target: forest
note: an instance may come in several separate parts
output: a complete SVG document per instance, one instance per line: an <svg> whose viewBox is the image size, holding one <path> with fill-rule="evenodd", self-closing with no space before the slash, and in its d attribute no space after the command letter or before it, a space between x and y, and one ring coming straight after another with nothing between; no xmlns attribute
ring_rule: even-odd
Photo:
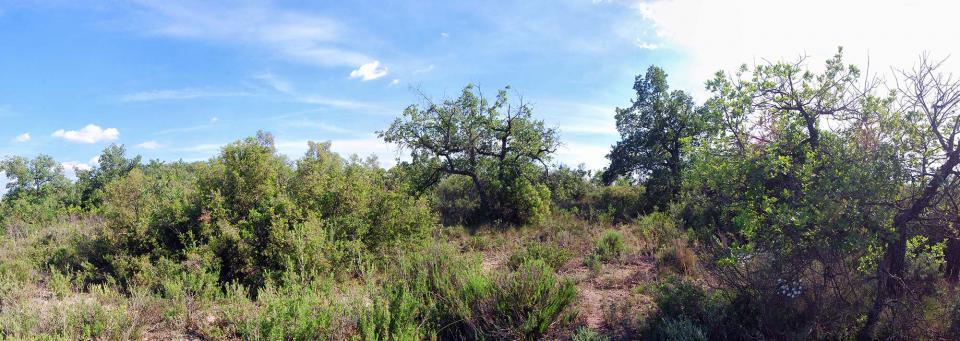
<svg viewBox="0 0 960 341"><path fill-rule="evenodd" d="M745 64L737 70L721 71L704 83L708 97L698 103L692 94L671 88L665 69L652 65L634 79L634 95L613 113L620 139L609 151L607 168L595 170L555 162L561 132L538 118L536 108L521 100L522 89L504 88L492 94L470 84L450 98L419 97L376 135L404 153L395 166L383 168L375 157L336 154L322 138L296 159L279 154L272 134L261 130L220 148L216 156L197 162L145 160L121 145L105 147L93 168L68 177L61 163L49 156L6 156L0 166L8 181L0 206L0 339L406 340L627 340L960 339L960 168L960 80L945 71L950 61L927 53L885 77L844 61L842 49L827 61L801 59Z"/></svg>

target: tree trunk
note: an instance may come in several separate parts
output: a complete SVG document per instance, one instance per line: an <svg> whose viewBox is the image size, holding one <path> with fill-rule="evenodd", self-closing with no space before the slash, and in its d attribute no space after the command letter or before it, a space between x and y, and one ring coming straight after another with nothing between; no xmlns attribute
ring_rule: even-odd
<svg viewBox="0 0 960 341"><path fill-rule="evenodd" d="M886 299L900 297L903 293L903 277L905 269L906 242L909 237L908 230L909 225L927 209L945 181L947 177L960 162L960 154L955 152L949 154L947 159L937 170L926 185L920 195L915 198L906 209L900 210L894 217L892 225L897 234L896 239L889 241L883 259L878 265L878 285L874 305L869 313L867 322L857 335L860 340L870 340L875 326L886 304Z"/></svg>
<svg viewBox="0 0 960 341"><path fill-rule="evenodd" d="M947 235L947 245L945 251L945 261L944 276L947 281L955 285L960 281L960 239L956 235L955 230L950 230Z"/></svg>

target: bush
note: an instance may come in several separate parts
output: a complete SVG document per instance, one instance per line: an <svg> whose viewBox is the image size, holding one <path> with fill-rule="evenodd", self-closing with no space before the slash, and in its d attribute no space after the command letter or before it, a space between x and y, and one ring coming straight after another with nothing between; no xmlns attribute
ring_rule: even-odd
<svg viewBox="0 0 960 341"><path fill-rule="evenodd" d="M520 265L518 270L501 278L494 294L494 305L492 313L486 316L487 330L499 339L520 339L533 340L540 339L554 323L566 321L574 315L571 310L571 305L576 301L576 288L571 280L559 280L551 267L541 260L530 260Z"/></svg>
<svg viewBox="0 0 960 341"><path fill-rule="evenodd" d="M367 317L362 328L368 336L375 336L379 338L394 338L412 333L405 323L416 320L421 324L419 334L426 336L438 336L442 339L472 339L481 336L482 330L477 328L476 322L480 317L480 313L491 297L493 282L483 275L482 269L477 261L460 256L455 249L448 246L433 246L423 252L407 254L400 259L395 271L385 281L382 300L386 303L387 310L371 312Z"/></svg>
<svg viewBox="0 0 960 341"><path fill-rule="evenodd" d="M676 239L684 236L683 232L679 230L678 226L674 220L669 214L661 212L655 212L638 218L635 222L637 228L635 231L645 243L646 251L651 252L655 252Z"/></svg>
<svg viewBox="0 0 960 341"><path fill-rule="evenodd" d="M657 311L648 320L647 325L643 333L647 338L659 340L690 339L761 339L757 323L761 317L757 308L758 302L747 296L735 295L722 291L708 291L700 284L677 277L670 277L654 286L653 298ZM789 317L772 316L767 318L787 318Z"/></svg>
<svg viewBox="0 0 960 341"><path fill-rule="evenodd" d="M644 198L644 187L627 184L614 184L614 185L603 187L592 205L593 211L597 212L601 221L607 223L619 223L628 222L640 215L648 211L647 205Z"/></svg>
<svg viewBox="0 0 960 341"><path fill-rule="evenodd" d="M457 225L473 225L483 220L479 196L474 186L469 177L456 175L445 178L439 182L433 192L433 207L439 214L444 225L452 226Z"/></svg>
<svg viewBox="0 0 960 341"><path fill-rule="evenodd" d="M571 341L609 341L610 338L601 334L594 330L586 327L579 327L576 332L571 338Z"/></svg>
<svg viewBox="0 0 960 341"><path fill-rule="evenodd" d="M696 272L697 264L697 256L689 246L686 238L676 238L663 247L658 250L655 256L658 267L669 270L675 273L690 276Z"/></svg>
<svg viewBox="0 0 960 341"><path fill-rule="evenodd" d="M239 320L237 335L244 339L279 340L309 340L328 339L350 330L337 324L350 314L349 305L334 299L329 282L321 281L312 281L304 283L289 277L283 285L276 285L271 282L260 291L257 298L261 308L254 312L237 312L247 317Z"/></svg>
<svg viewBox="0 0 960 341"><path fill-rule="evenodd" d="M626 248L623 234L617 231L609 230L604 232L600 239L596 240L594 244L593 254L600 262L609 262L618 260L626 253Z"/></svg>
<svg viewBox="0 0 960 341"><path fill-rule="evenodd" d="M562 267L571 257L570 252L566 250L553 245L540 242L530 242L522 248L511 255L507 263L510 269L515 270L521 265L527 261L536 259L543 260L546 264L555 269Z"/></svg>

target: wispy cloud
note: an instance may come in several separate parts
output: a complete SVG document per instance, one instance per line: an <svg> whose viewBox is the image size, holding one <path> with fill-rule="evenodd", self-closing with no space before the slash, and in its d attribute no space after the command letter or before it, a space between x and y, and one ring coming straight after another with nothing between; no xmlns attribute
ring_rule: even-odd
<svg viewBox="0 0 960 341"><path fill-rule="evenodd" d="M418 69L412 71L412 74L416 75L419 74L428 73L434 70L435 69L435 65L433 64L431 64L426 67Z"/></svg>
<svg viewBox="0 0 960 341"><path fill-rule="evenodd" d="M104 129L94 124L90 124L78 130L69 130L59 129L52 134L53 137L57 137L71 142L91 144L97 142L115 140L119 138L119 131L115 128L110 128Z"/></svg>
<svg viewBox="0 0 960 341"><path fill-rule="evenodd" d="M541 104L535 105L535 110L546 117L548 121L557 124L561 134L571 134L617 135L615 117L615 108L612 106L558 100L556 101L548 101Z"/></svg>
<svg viewBox="0 0 960 341"><path fill-rule="evenodd" d="M156 34L183 38L208 40L226 44L252 45L263 51L268 51L289 60L321 66L359 66L374 59L344 46L351 43L350 30L341 22L324 16L298 11L285 10L266 2L233 2L221 3L210 1L140 0L137 2L151 12L151 31Z"/></svg>
<svg viewBox="0 0 960 341"><path fill-rule="evenodd" d="M294 127L300 129L307 129L324 131L326 132L343 134L348 133L353 133L354 131L337 125L322 121L305 118L297 118L293 119L281 119L280 126L289 128Z"/></svg>
<svg viewBox="0 0 960 341"><path fill-rule="evenodd" d="M377 106L367 103L330 98L318 95L302 95L297 98L301 103L314 104L344 109L369 109L374 108Z"/></svg>
<svg viewBox="0 0 960 341"><path fill-rule="evenodd" d="M284 79L278 76L271 72L266 72L255 75L254 78L263 82L275 90L284 93L289 93L294 91L294 88L291 83Z"/></svg>
<svg viewBox="0 0 960 341"><path fill-rule="evenodd" d="M151 141L146 141L138 144L133 147L149 150L154 150L159 149L164 147L164 145L156 141L150 140Z"/></svg>
<svg viewBox="0 0 960 341"><path fill-rule="evenodd" d="M214 143L208 143L204 144L199 144L187 147L174 148L173 151L188 152L196 152L211 153L219 150L225 143L220 144Z"/></svg>
<svg viewBox="0 0 960 341"><path fill-rule="evenodd" d="M154 90L128 94L121 97L121 100L125 102L141 102L150 101L177 100L218 97L235 97L252 95L251 93L243 91L226 91L205 89L185 88L183 89L159 90Z"/></svg>
<svg viewBox="0 0 960 341"><path fill-rule="evenodd" d="M377 79L387 75L388 74L388 70L385 66L381 66L379 61L375 60L374 61L361 65L360 67L350 73L350 78L361 78L362 81L368 81Z"/></svg>
<svg viewBox="0 0 960 341"><path fill-rule="evenodd" d="M24 133L19 135L18 134L15 138L15 141L20 143L30 141L31 139L31 137L29 133Z"/></svg>

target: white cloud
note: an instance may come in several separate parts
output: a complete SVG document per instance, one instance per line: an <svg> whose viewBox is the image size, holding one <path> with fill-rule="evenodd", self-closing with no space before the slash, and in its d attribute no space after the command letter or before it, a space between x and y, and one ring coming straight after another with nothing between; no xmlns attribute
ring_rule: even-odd
<svg viewBox="0 0 960 341"><path fill-rule="evenodd" d="M289 60L321 66L357 66L371 59L367 55L344 48L357 39L343 24L330 18L308 13L282 9L268 2L230 2L223 4L205 1L184 1L166 0L160 1L141 0L137 2L151 12L144 18L154 34L191 39L201 39L225 44L251 46Z"/></svg>
<svg viewBox="0 0 960 341"><path fill-rule="evenodd" d="M847 62L865 67L869 58L872 72L889 73L890 67L904 68L912 66L921 52L928 51L938 58L960 53L960 28L955 19L960 3L948 1L852 0L848 1L824 0L809 0L799 4L794 1L772 0L742 0L720 1L692 0L663 0L641 1L633 0L632 5L644 19L653 24L657 36L665 41L664 48L674 48L686 55L682 68L676 72L685 87L702 92L703 84L717 69L732 70L743 64L761 63L765 60L794 60L802 55L809 55L809 66L818 67L835 52L838 46L844 47ZM951 67L960 71L960 61L950 61Z"/></svg>
<svg viewBox="0 0 960 341"><path fill-rule="evenodd" d="M29 133L24 133L19 135L18 134L15 138L15 141L18 142L26 142L31 140L31 137Z"/></svg>
<svg viewBox="0 0 960 341"><path fill-rule="evenodd" d="M373 61L362 65L357 69L350 72L350 78L361 78L362 81L366 81L373 80L380 78L387 75L388 71L386 67L381 67L378 59Z"/></svg>
<svg viewBox="0 0 960 341"><path fill-rule="evenodd" d="M644 41L638 39L638 40L635 41L635 46L638 48L648 50L654 50L659 49L663 46L662 45L648 42Z"/></svg>
<svg viewBox="0 0 960 341"><path fill-rule="evenodd" d="M142 149L152 150L159 149L164 147L164 145L159 143L156 141L150 140L152 141L146 141L136 145L134 147Z"/></svg>
<svg viewBox="0 0 960 341"><path fill-rule="evenodd" d="M79 130L68 130L60 129L54 132L52 136L64 139L71 142L91 144L101 141L109 141L119 139L119 131L115 128L110 128L104 129L94 124L89 124Z"/></svg>
<svg viewBox="0 0 960 341"><path fill-rule="evenodd" d="M398 79L393 79L390 83L391 86L400 84L400 80Z"/></svg>
<svg viewBox="0 0 960 341"><path fill-rule="evenodd" d="M569 142L559 147L556 153L556 161L574 167L580 165L581 163L585 165L587 169L594 170L598 170L606 167L609 163L605 156L610 152L610 145L582 143L577 143Z"/></svg>
<svg viewBox="0 0 960 341"><path fill-rule="evenodd" d="M79 170L88 171L94 168L90 164L73 161L62 162L63 169L73 172L75 172Z"/></svg>
<svg viewBox="0 0 960 341"><path fill-rule="evenodd" d="M212 117L209 119L209 123L214 124L212 123L217 123L219 120L219 118L217 117Z"/></svg>
<svg viewBox="0 0 960 341"><path fill-rule="evenodd" d="M441 38L442 38L446 39L450 37L450 34L446 32L441 32L440 34Z"/></svg>
<svg viewBox="0 0 960 341"><path fill-rule="evenodd" d="M417 69L412 72L414 75L418 74L427 73L432 71L435 69L435 65L433 64L431 64L424 68L418 69Z"/></svg>
<svg viewBox="0 0 960 341"><path fill-rule="evenodd" d="M186 89L162 90L154 90L135 93L122 96L121 100L125 102L141 102L150 101L175 100L220 97L230 97L247 96L252 95L248 92L238 91L224 91L204 89L184 88Z"/></svg>

